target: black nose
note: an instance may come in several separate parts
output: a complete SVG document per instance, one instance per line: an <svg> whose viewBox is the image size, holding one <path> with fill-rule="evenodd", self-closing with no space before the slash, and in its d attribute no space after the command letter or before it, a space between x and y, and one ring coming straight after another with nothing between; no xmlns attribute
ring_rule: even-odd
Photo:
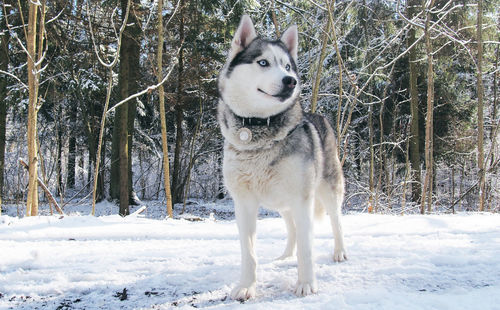
<svg viewBox="0 0 500 310"><path fill-rule="evenodd" d="M289 88L292 89L296 86L297 82L297 81L294 77L290 76L287 76L282 79L283 84Z"/></svg>

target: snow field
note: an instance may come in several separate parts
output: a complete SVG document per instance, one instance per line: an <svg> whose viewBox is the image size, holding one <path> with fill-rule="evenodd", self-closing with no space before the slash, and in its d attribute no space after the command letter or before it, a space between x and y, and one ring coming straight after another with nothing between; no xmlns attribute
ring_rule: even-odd
<svg viewBox="0 0 500 310"><path fill-rule="evenodd" d="M259 259L257 297L243 304L230 300L227 296L239 278L240 252L235 220L189 222L185 220L159 220L136 217L103 216L99 217L81 216L16 218L7 216L0 217L0 309L161 309L203 307L221 309L475 309L500 309L500 214L476 214L399 216L358 214L350 214L343 217L346 247L349 260L344 263L333 263L333 240L328 220L317 223L314 250L319 293L305 298L298 298L291 293L297 278L296 259L274 261L284 251L286 235L284 222L278 218L266 218L258 221L257 255ZM127 295L125 300L119 300L125 288Z"/></svg>

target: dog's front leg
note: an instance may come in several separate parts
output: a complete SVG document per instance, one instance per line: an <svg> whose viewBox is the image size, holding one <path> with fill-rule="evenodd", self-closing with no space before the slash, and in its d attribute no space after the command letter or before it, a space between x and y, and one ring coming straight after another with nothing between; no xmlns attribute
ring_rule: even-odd
<svg viewBox="0 0 500 310"><path fill-rule="evenodd" d="M314 266L312 253L313 237L313 199L308 199L301 205L296 205L293 211L294 219L296 225L297 247L298 275L298 281L296 286L295 293L298 296L305 296L317 292L317 285L314 273Z"/></svg>
<svg viewBox="0 0 500 310"><path fill-rule="evenodd" d="M256 268L257 262L254 248L256 237L256 223L258 207L257 203L246 199L237 201L235 198L235 214L239 233L241 249L241 276L239 285L233 289L231 295L232 299L243 301L256 296Z"/></svg>

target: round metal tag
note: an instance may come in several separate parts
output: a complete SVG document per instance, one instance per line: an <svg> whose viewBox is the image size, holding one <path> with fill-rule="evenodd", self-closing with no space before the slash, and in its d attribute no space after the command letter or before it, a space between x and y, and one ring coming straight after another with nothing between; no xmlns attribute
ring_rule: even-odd
<svg viewBox="0 0 500 310"><path fill-rule="evenodd" d="M237 133L238 136L240 141L244 143L247 143L251 141L252 137L252 133L248 128L242 127L244 128L239 129Z"/></svg>

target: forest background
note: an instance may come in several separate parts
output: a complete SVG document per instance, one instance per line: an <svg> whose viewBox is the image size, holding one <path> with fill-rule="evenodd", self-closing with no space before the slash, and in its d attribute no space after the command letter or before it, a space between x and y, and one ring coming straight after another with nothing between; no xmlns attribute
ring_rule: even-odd
<svg viewBox="0 0 500 310"><path fill-rule="evenodd" d="M38 215L38 201L49 201L50 207L63 208L68 203L96 201L106 199L118 201L117 213L129 214L128 206L143 200L161 200L180 209L189 197L211 200L226 198L221 172L223 140L216 121L217 94L217 76L223 64L232 36L243 13L249 13L262 36L276 37L291 24L299 25L299 69L302 86L301 101L305 110L319 113L327 117L337 132L339 152L346 178L345 210L392 213L445 212L459 210L500 211L498 90L499 86L500 8L498 0L433 0L261 1L180 0L176 1L114 0L39 0L27 1L1 0L0 16L0 187L2 208L24 205L22 215ZM29 167L28 172L18 159L24 159ZM37 183L45 185L45 189L39 192Z"/></svg>

